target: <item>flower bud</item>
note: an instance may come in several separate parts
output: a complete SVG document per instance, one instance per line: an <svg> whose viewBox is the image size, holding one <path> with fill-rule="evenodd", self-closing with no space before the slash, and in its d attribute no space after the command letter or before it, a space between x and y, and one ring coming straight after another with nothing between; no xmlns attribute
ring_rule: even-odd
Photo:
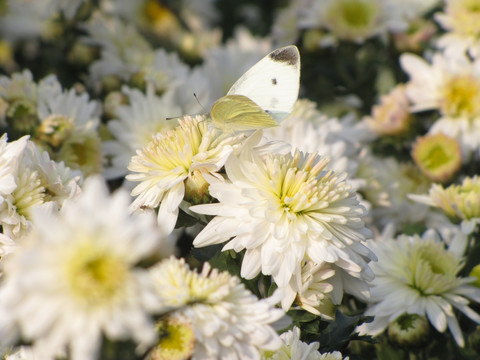
<svg viewBox="0 0 480 360"><path fill-rule="evenodd" d="M204 178L200 171L193 171L187 178L185 181L185 195L184 199L194 205L199 204L204 204L210 202L211 198L208 190L209 184Z"/></svg>
<svg viewBox="0 0 480 360"><path fill-rule="evenodd" d="M19 99L14 101L13 101L7 109L6 114L6 118L8 126L9 138L13 140L19 138L24 135L30 135L34 133L35 129L39 122L36 106L34 103L26 99Z"/></svg>
<svg viewBox="0 0 480 360"><path fill-rule="evenodd" d="M388 336L391 343L399 347L407 349L412 348L419 347L425 344L428 339L428 337L430 330L430 325L426 317L415 314L409 314L405 313L397 318L394 322L390 323L388 327Z"/></svg>
<svg viewBox="0 0 480 360"><path fill-rule="evenodd" d="M426 177L435 182L443 183L451 180L456 173L460 170L462 163L461 150L457 141L453 138L449 137L442 133L431 135L427 135L417 138L412 150L412 156L415 163Z"/></svg>

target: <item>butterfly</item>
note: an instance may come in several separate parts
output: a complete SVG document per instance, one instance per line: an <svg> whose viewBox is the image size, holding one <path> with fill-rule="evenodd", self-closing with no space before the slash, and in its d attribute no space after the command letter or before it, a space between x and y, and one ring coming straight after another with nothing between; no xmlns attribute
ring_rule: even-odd
<svg viewBox="0 0 480 360"><path fill-rule="evenodd" d="M215 127L224 130L242 131L277 126L291 111L298 97L300 73L300 55L296 46L287 46L274 50L253 66L236 81L225 96L217 100L211 107L211 118Z"/></svg>

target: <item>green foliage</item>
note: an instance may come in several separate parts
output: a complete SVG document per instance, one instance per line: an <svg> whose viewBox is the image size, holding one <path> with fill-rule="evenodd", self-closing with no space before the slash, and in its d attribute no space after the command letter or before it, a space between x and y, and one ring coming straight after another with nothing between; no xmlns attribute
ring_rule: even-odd
<svg viewBox="0 0 480 360"><path fill-rule="evenodd" d="M308 343L316 341L320 343L320 352L342 351L342 354L348 346L350 342L356 340L373 344L374 340L369 336L363 336L355 332L356 327L363 323L372 321L373 317L358 315L348 316L337 309L334 321L326 321L315 315L303 310L289 310L288 315L292 317L292 324L302 329L301 337L303 341Z"/></svg>

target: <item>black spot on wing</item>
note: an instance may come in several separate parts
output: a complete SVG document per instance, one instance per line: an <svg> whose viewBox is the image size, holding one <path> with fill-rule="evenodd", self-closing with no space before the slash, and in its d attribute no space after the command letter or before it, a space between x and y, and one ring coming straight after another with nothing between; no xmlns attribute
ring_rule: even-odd
<svg viewBox="0 0 480 360"><path fill-rule="evenodd" d="M272 78L271 83L272 81L272 85L277 85L277 83L278 83L276 78Z"/></svg>
<svg viewBox="0 0 480 360"><path fill-rule="evenodd" d="M272 51L269 55L270 58L274 61L279 62L283 62L293 66L297 65L299 61L299 57L298 50L293 46L289 46L282 48Z"/></svg>

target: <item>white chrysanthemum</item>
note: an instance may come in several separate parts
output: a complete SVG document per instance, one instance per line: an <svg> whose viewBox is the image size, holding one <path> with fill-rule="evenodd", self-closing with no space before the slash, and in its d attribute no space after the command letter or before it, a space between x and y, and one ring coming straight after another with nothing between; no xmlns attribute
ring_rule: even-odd
<svg viewBox="0 0 480 360"><path fill-rule="evenodd" d="M375 315L374 321L360 326L361 333L376 335L380 333L399 316L405 313L427 316L430 322L439 332L444 332L448 328L459 346L464 346L463 336L453 309L459 310L475 322L480 323L480 316L468 306L470 300L480 302L480 289L467 284L475 280L470 278L462 278L457 276L463 265L460 257L453 252L445 249L445 244L439 240L435 232L429 230L421 237L417 235L411 236L401 235L395 239L389 238L368 242L378 258L378 262L371 265L376 277L372 282L370 304L364 315Z"/></svg>
<svg viewBox="0 0 480 360"><path fill-rule="evenodd" d="M14 73L10 76L0 76L0 97L8 104L5 112L0 114L0 124L3 128L7 126L6 117L12 107L18 106L20 103L26 107L35 107L36 112L37 94L37 84L33 81L33 76L30 70L25 70L20 73Z"/></svg>
<svg viewBox="0 0 480 360"><path fill-rule="evenodd" d="M284 344L279 350L272 352L264 351L262 355L262 360L349 360L349 356L344 358L340 352L336 351L322 354L318 351L317 351L320 345L318 342L314 342L307 344L300 340L300 329L294 325L293 329L283 333L280 336Z"/></svg>
<svg viewBox="0 0 480 360"><path fill-rule="evenodd" d="M88 93L77 94L75 90L62 90L61 85L55 76L49 76L38 83L38 115L40 123L35 136L38 144L44 149L49 151L52 158L57 161L62 161L71 168L81 170L85 176L101 172L103 163L101 148L101 142L98 132L99 123L97 102L89 100Z"/></svg>
<svg viewBox="0 0 480 360"><path fill-rule="evenodd" d="M480 29L478 25L480 21L480 3L476 0L445 0L446 4L444 12L435 13L435 18L446 31L448 32L438 39L437 45L449 54L455 55L469 53L471 56L476 58L480 57Z"/></svg>
<svg viewBox="0 0 480 360"><path fill-rule="evenodd" d="M176 53L167 53L162 47L154 51L147 41L139 34L134 26L125 23L116 18L107 19L96 13L85 27L90 35L88 41L101 47L101 58L93 63L90 68L92 82L99 82L104 76L113 75L124 81L131 80L133 75L140 75L145 81L153 83L156 90L160 92L171 90L183 83L188 73L188 67L180 59Z"/></svg>
<svg viewBox="0 0 480 360"><path fill-rule="evenodd" d="M95 83L99 81L105 76L110 75L114 75L125 81L126 81L141 68L146 65L150 65L153 60L153 50L146 40L140 35L133 25L128 25L116 18L109 19L99 13L95 13L85 25L85 29L89 34L88 42L101 47L101 59L94 62L90 68L90 74L91 80Z"/></svg>
<svg viewBox="0 0 480 360"><path fill-rule="evenodd" d="M78 8L84 0L37 0L33 1L29 0L7 0L3 6L6 10L4 14L0 18L0 30L2 37L10 41L14 41L30 39L35 39L41 36L48 36L49 30L53 25L53 21L61 13L70 19L74 16Z"/></svg>
<svg viewBox="0 0 480 360"><path fill-rule="evenodd" d="M320 356L319 360L348 360L350 359L348 356L344 358L340 351L334 351L332 352L324 353Z"/></svg>
<svg viewBox="0 0 480 360"><path fill-rule="evenodd" d="M128 96L128 105L122 105L116 110L117 119L110 120L107 125L110 132L115 139L107 141L103 144L106 155L110 158L111 166L105 170L106 179L111 179L122 176L127 175L127 167L136 150L142 148L152 140L152 134L174 127L177 123L175 119L167 120L169 118L177 116L181 114L181 110L174 103L171 92L160 97L155 94L152 86L148 86L145 94L136 89L123 88L123 93Z"/></svg>
<svg viewBox="0 0 480 360"><path fill-rule="evenodd" d="M280 337L282 339L283 343L282 347L274 352L268 351L264 351L262 354L262 360L318 360L321 358L321 354L317 351L320 345L318 342L313 342L309 344L305 343L300 340L300 329L295 326L292 330L282 333Z"/></svg>
<svg viewBox="0 0 480 360"><path fill-rule="evenodd" d="M26 72L13 74L10 79L4 77L0 79L0 95L8 102L7 114L11 117L9 125L15 128L17 116L21 119L23 113L27 113L31 118L28 122L27 133L33 134L33 139L40 148L49 152L52 159L56 161L62 161L71 168L81 170L86 175L98 173L102 170L103 160L101 150L101 141L98 134L99 118L99 107L97 102L89 100L88 93L78 94L74 89L64 90L56 77L52 75L44 78L37 85L33 82L31 72Z"/></svg>
<svg viewBox="0 0 480 360"><path fill-rule="evenodd" d="M155 134L151 141L141 149L137 151L137 155L132 158L128 168L132 173L126 176L127 180L140 183L132 190L131 195L137 197L130 207L135 210L141 207L155 208L159 206L158 217L159 223L166 225L165 231L171 232L175 226L180 206L186 210L186 205L181 204L183 200L192 203L199 203L208 196L208 184L204 178L206 174L221 177L218 172L224 165L229 155L244 138L243 133L235 136L223 134L217 129L208 127L205 117L198 116L194 118L187 116L179 120L180 125L174 129Z"/></svg>
<svg viewBox="0 0 480 360"><path fill-rule="evenodd" d="M164 49L160 48L154 51L153 60L151 66L141 69L144 71L146 80L154 84L156 91L163 92L174 89L185 82L188 74L189 74L189 67L181 61L177 53L167 53Z"/></svg>
<svg viewBox="0 0 480 360"><path fill-rule="evenodd" d="M328 294L333 290L333 285L326 281L334 275L335 271L327 264L315 264L311 260L301 265L301 271L291 278L289 284L282 288L284 295L282 299L282 308L287 312L295 300L300 307L314 314L333 321L333 314L334 308Z"/></svg>
<svg viewBox="0 0 480 360"><path fill-rule="evenodd" d="M192 359L252 359L259 358L259 349L276 350L281 346L281 340L275 331L270 325L285 315L281 309L275 308L275 304L280 300L279 293L269 298L260 300L247 290L238 277L211 268L206 262L200 274L189 269L184 260L172 257L151 268L151 272L158 294L166 306L177 308L177 312L190 321L195 333L196 343Z"/></svg>
<svg viewBox="0 0 480 360"><path fill-rule="evenodd" d="M184 82L174 89L174 103L181 107L181 114L204 114L209 106L218 99L211 96L211 93L214 87L212 87L212 81L215 81L210 70L207 71L204 66L197 66L189 72ZM225 94L220 95L224 96Z"/></svg>
<svg viewBox="0 0 480 360"><path fill-rule="evenodd" d="M396 12L389 2L384 0L326 0L322 1L310 1L301 10L299 14L299 26L304 29L319 28L329 31L322 39L320 45L326 46L335 44L339 41L348 41L357 43L361 43L370 38L380 36L385 36L390 31L402 31L408 28L402 13Z"/></svg>
<svg viewBox="0 0 480 360"><path fill-rule="evenodd" d="M359 190L367 201L371 203L372 207L369 212L374 224L381 228L391 221L400 227L404 225L426 220L430 214L425 207L412 201L407 198L407 194L422 194L427 191L431 183L424 175L419 172L417 167L412 163L400 163L392 157L386 158L379 158L364 152L364 157L361 159L357 176L365 180L363 185Z"/></svg>
<svg viewBox="0 0 480 360"><path fill-rule="evenodd" d="M13 142L7 143L7 135L4 133L0 139L0 194L3 195L11 194L15 190L16 186L15 177L18 160L22 155L27 144L28 138L27 136L21 138Z"/></svg>
<svg viewBox="0 0 480 360"><path fill-rule="evenodd" d="M36 103L37 99L37 85L34 80L31 71L26 69L21 72L14 73L10 76L0 76L0 96L8 102L20 98L25 98L35 103Z"/></svg>
<svg viewBox="0 0 480 360"><path fill-rule="evenodd" d="M471 151L480 148L480 58L473 61L460 54L453 56L446 56L438 53L433 56L431 65L414 54L405 54L401 56L400 61L403 68L411 78L406 85L406 93L412 103L412 111L436 110L440 112L440 117L429 130L429 134L441 132L457 139L461 147L464 158L468 159Z"/></svg>
<svg viewBox="0 0 480 360"><path fill-rule="evenodd" d="M345 181L346 174L323 171L329 159L313 154L296 153L283 155L272 153L261 154L254 146L260 140L261 132L257 132L240 151L231 155L224 166L229 180L212 182L209 188L210 194L218 199L219 203L194 206L189 209L202 214L216 215L193 241L194 245L200 247L227 242L223 249L232 249L237 252L246 250L240 275L250 280L260 272L272 276L279 287L287 286L293 276L300 273L302 264L305 258L319 264L326 262L336 264L347 271L355 271L359 278L370 271L367 262L375 257L362 243L370 235L362 219L367 211L359 204L355 191Z"/></svg>
<svg viewBox="0 0 480 360"><path fill-rule="evenodd" d="M473 232L477 224L480 223L480 176L465 177L461 185L453 184L445 188L439 184L432 184L427 195L420 195L410 194L409 197L413 200L434 207L440 208L448 217L456 222L461 220L462 230L467 234Z"/></svg>
<svg viewBox="0 0 480 360"><path fill-rule="evenodd" d="M280 126L267 129L264 132L265 136L272 140L281 140L291 145L292 149L298 149L304 152L317 152L320 154L329 156L331 161L326 168L339 172L347 172L350 177L356 173L357 163L355 159L357 154L360 150L359 141L356 141L354 131L352 131L355 127L350 120L354 119L345 118L341 120L334 118L328 118L317 110L315 103L306 99L301 99L296 102L293 110L287 118L280 123Z"/></svg>
<svg viewBox="0 0 480 360"><path fill-rule="evenodd" d="M35 212L33 219L34 229L14 253L5 259L3 281L0 287L0 313L9 315L0 319L0 337L3 341L12 335L12 328L18 328L18 334L23 340L31 341L35 352L43 358L50 358L59 351L67 350L72 359L95 359L101 343L102 333L111 340L131 338L144 345L152 344L156 337L149 312L162 310L154 294L149 272L135 266L144 258L164 250L158 229L150 216L131 216L128 210L129 198L126 192L119 192L110 197L106 186L101 178L95 177L85 183L84 193L76 200L65 203L60 214L41 211Z"/></svg>
<svg viewBox="0 0 480 360"><path fill-rule="evenodd" d="M39 206L44 206L54 209L60 209L64 201L77 195L80 191L79 185L80 177L78 173L73 172L62 163L57 163L51 160L46 152L42 154L35 145L25 137L12 143L2 147L3 152L0 156L5 160L11 161L8 185L1 188L3 192L0 196L0 222L4 233L14 240L26 234L30 230L32 211ZM1 141L6 141L5 135Z"/></svg>

